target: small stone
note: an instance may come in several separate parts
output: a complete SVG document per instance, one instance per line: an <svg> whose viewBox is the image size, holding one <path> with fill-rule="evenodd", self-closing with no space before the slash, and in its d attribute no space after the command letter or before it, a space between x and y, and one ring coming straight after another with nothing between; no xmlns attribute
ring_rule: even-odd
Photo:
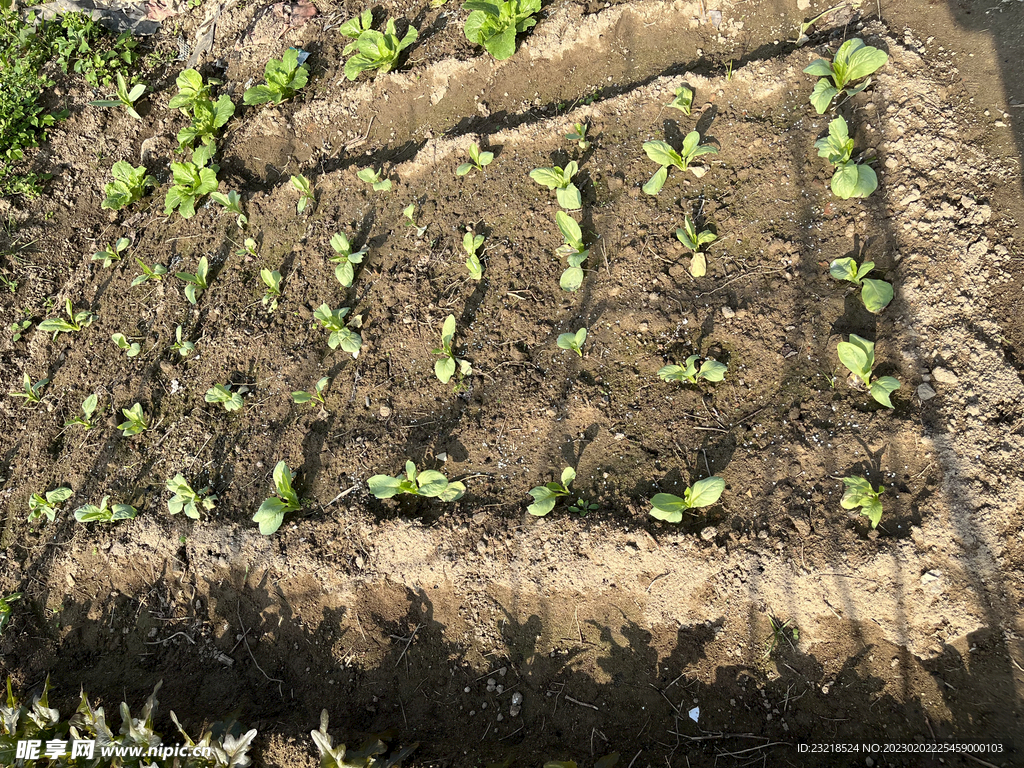
<svg viewBox="0 0 1024 768"><path fill-rule="evenodd" d="M379 410L381 418L389 418L392 414L392 409L386 405L382 405Z"/></svg>
<svg viewBox="0 0 1024 768"><path fill-rule="evenodd" d="M725 319L732 319L735 315L735 311L731 308L725 305L722 309L722 314Z"/></svg>
<svg viewBox="0 0 1024 768"><path fill-rule="evenodd" d="M513 706L517 706L521 704L523 699L522 693L517 691L512 694L511 702Z"/></svg>
<svg viewBox="0 0 1024 768"><path fill-rule="evenodd" d="M517 705L513 705L510 709L510 716L514 718L520 715L521 707Z"/></svg>
<svg viewBox="0 0 1024 768"><path fill-rule="evenodd" d="M958 383L958 378L954 373L943 367L936 367L931 370L931 375L936 382L943 384L954 385Z"/></svg>
<svg viewBox="0 0 1024 768"><path fill-rule="evenodd" d="M706 541L710 541L714 539L717 533L716 527L712 526L707 526L701 531L700 535L702 539Z"/></svg>
<svg viewBox="0 0 1024 768"><path fill-rule="evenodd" d="M917 392L918 396L921 401L927 401L936 396L935 390L927 383L922 383L917 388Z"/></svg>

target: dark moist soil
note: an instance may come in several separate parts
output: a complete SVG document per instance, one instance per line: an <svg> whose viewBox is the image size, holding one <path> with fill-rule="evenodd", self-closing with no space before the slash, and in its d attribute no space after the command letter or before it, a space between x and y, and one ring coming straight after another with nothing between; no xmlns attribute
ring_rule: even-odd
<svg viewBox="0 0 1024 768"><path fill-rule="evenodd" d="M884 22L838 13L805 49L782 42L807 11L767 3L708 12L696 4L553 5L514 58L498 67L465 41L458 7L380 6L374 18L403 17L422 30L406 71L349 84L336 26L361 8L335 5L292 32L266 7L237 7L220 23L211 74L220 71L239 106L219 145L221 191L239 189L250 223L242 230L213 203L188 220L160 215L181 116L166 109L180 63L150 74L157 85L143 123L81 105L93 96L72 80L60 86L75 108L34 161L57 176L40 201L4 200L3 266L20 284L2 299L4 327L24 312L41 321L47 298L97 313L82 334L0 339L3 392L20 389L22 373L50 380L41 406L0 401L4 522L0 594L25 593L0 643L0 665L24 689L51 677L66 712L82 687L103 706L138 705L161 678L159 727L169 735L171 708L190 731L229 714L258 731L255 765L315 765L310 732L326 707L335 739L353 746L368 734L397 728L394 743L420 742L409 766L468 766L515 756L517 766L621 752L623 765L866 765L866 755L799 753L797 744L1000 742L1004 752L980 755L992 765L1013 766L1020 737L1021 385L1019 373L1021 264L1012 234L1020 207L1018 125L975 98L974 64L958 43L913 14L932 5L903 3ZM846 33L890 52L871 88L839 107L880 174L880 191L863 201L839 201L828 190L830 172L811 147L829 123L806 103L813 82L801 70ZM560 291L555 195L530 180L529 169L578 161L588 274L578 293ZM289 44L311 51L312 81L299 97L278 107L243 108L240 93ZM397 473L408 459L467 484L459 502L375 500L365 488L369 475ZM655 169L640 147L651 138L678 144L693 128L718 149L702 178L674 171L657 199L639 190ZM175 277L133 288L133 259L103 271L90 255L123 234L133 240L131 256L186 272L208 257L211 284L192 307ZM890 411L850 384L834 349L851 332L876 341L877 373L902 381ZM674 526L651 519L649 499L712 473L728 482L721 502ZM111 162L142 160L162 185L134 208L113 215L98 208ZM281 459L295 471L304 508L268 539L251 520ZM827 276L833 258L872 259L897 296L881 316L866 312L855 291ZM599 508L582 518L562 504L542 520L525 514L529 488L557 478L565 465L577 468L574 492ZM217 508L197 522L167 514L165 480L178 473L217 492ZM359 357L331 350L312 312L323 303L361 317ZM858 473L886 486L880 527L839 506L843 477ZM729 365L724 382L683 387L658 380L657 369L694 353ZM433 376L433 354L446 315L457 318L456 353L472 362L474 375L444 386ZM690 258L673 234L688 214L716 229L705 278L690 277ZM137 519L108 527L74 523L73 509L106 496L139 507ZM351 290L334 280L329 240L338 231L368 252ZM76 491L52 525L26 523L28 496L64 484ZM973 765L957 754L874 754L874 765ZM485 236L483 281L469 281L460 244L467 227ZM202 397L217 382L244 393L244 409L230 414ZM91 392L101 397L96 429L62 428ZM283 297L275 313L262 304L261 267L283 273ZM496 155L484 172L453 175L474 140ZM326 408L294 405L289 394L329 377ZM138 401L154 427L131 439L115 427ZM313 180L317 202L302 216L288 178L298 172ZM696 90L692 116L664 107L684 81ZM558 334L588 328L582 358L555 345ZM355 173L382 166L394 189L374 193ZM584 152L563 137L585 118L594 145ZM108 340L117 332L139 341L144 352L129 360ZM179 324L198 352L185 360L170 348ZM197 18L168 21L157 45L194 28ZM772 620L795 627L772 651ZM986 58L1013 36L1009 25L978 56ZM246 236L258 241L257 256L236 253ZM412 201L419 233L401 213Z"/></svg>

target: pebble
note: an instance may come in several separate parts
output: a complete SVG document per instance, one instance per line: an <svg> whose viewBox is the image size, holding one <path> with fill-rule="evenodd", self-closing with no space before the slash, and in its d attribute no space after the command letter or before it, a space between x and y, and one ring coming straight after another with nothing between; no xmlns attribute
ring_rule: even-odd
<svg viewBox="0 0 1024 768"><path fill-rule="evenodd" d="M943 367L936 367L932 369L931 374L932 378L937 382L941 384L945 384L954 385L958 383L958 378L954 373Z"/></svg>
<svg viewBox="0 0 1024 768"><path fill-rule="evenodd" d="M716 527L712 526L706 526L701 532L701 538L706 541L710 541L714 539L717 533Z"/></svg>
<svg viewBox="0 0 1024 768"><path fill-rule="evenodd" d="M921 401L927 401L936 396L935 390L927 383L922 383L917 388L917 392L918 396Z"/></svg>
<svg viewBox="0 0 1024 768"><path fill-rule="evenodd" d="M390 417L392 413L392 409L386 405L381 405L379 412L381 417L386 419L386 418Z"/></svg>
<svg viewBox="0 0 1024 768"><path fill-rule="evenodd" d="M730 319L734 317L736 313L733 309L725 305L722 309L722 314L725 319Z"/></svg>

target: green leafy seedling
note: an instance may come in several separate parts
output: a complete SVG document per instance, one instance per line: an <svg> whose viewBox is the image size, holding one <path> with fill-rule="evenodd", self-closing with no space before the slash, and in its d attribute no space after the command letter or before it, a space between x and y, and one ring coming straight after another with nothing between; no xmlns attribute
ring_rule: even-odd
<svg viewBox="0 0 1024 768"><path fill-rule="evenodd" d="M394 749L387 757L383 757L388 751L388 745L384 742L389 739L393 731L385 734L375 734L365 741L358 750L348 750L343 743L335 747L328 731L329 717L326 709L321 711L320 726L317 731L311 731L311 735L320 755L320 768L391 768L398 765L418 747L418 743Z"/></svg>
<svg viewBox="0 0 1024 768"><path fill-rule="evenodd" d="M192 488L183 475L179 473L166 481L165 489L173 495L168 501L169 514L174 515L182 512L191 519L200 519L201 510L210 511L214 509L217 498L211 491L209 487L197 491Z"/></svg>
<svg viewBox="0 0 1024 768"><path fill-rule="evenodd" d="M168 268L160 264L154 264L152 268L146 265L142 259L134 257L143 272L132 280L131 286L135 287L143 284L151 280L158 281L162 281L163 277L168 273Z"/></svg>
<svg viewBox="0 0 1024 768"><path fill-rule="evenodd" d="M313 392L299 390L292 392L292 398L294 403L301 404L313 404L317 401L322 406L326 406L326 401L323 394L329 382L328 377L323 377L316 382Z"/></svg>
<svg viewBox="0 0 1024 768"><path fill-rule="evenodd" d="M839 342L837 348L838 357L843 364L863 387L867 388L873 399L888 408L894 408L890 399L890 394L899 389L900 383L896 378L889 376L884 376L872 382L872 370L874 366L874 343L854 334L850 334L848 342Z"/></svg>
<svg viewBox="0 0 1024 768"><path fill-rule="evenodd" d="M662 493L657 494L651 499L652 509L649 513L657 519L673 523L679 523L683 517L683 513L693 509L707 507L717 502L725 489L725 480L717 475L697 481L692 487L687 487L682 498L672 494Z"/></svg>
<svg viewBox="0 0 1024 768"><path fill-rule="evenodd" d="M216 151L215 136L234 114L235 105L227 94L221 96L215 101L209 98L200 98L194 101L191 108L191 123L180 130L176 137L180 148L193 147L198 139L200 145L193 154L203 158L202 163L194 157L194 162L204 166Z"/></svg>
<svg viewBox="0 0 1024 768"><path fill-rule="evenodd" d="M141 351L141 345L137 342L130 342L127 337L120 333L116 333L111 336L111 339L120 350L126 353L129 358L137 356Z"/></svg>
<svg viewBox="0 0 1024 768"><path fill-rule="evenodd" d="M585 516L591 512L595 511L599 508L597 503L591 502L581 497L577 499L575 503L569 506L569 511L578 514L582 517Z"/></svg>
<svg viewBox="0 0 1024 768"><path fill-rule="evenodd" d="M845 92L849 98L859 93L869 86L871 82L870 75L888 62L888 56L883 50L866 45L860 38L853 38L845 42L840 46L831 62L823 59L814 60L803 72L819 78L808 100L820 115L828 109L834 98ZM859 85L853 88L849 86L862 78L867 78Z"/></svg>
<svg viewBox="0 0 1024 768"><path fill-rule="evenodd" d="M23 373L23 392L8 392L9 396L24 398L27 403L40 403L42 390L49 381L46 377L33 384L28 373Z"/></svg>
<svg viewBox="0 0 1024 768"><path fill-rule="evenodd" d="M556 191L556 197L560 206L567 210L577 210L581 208L582 204L580 192L572 181L578 170L578 166L575 161L571 161L563 168L556 166L548 168L540 168L532 170L529 175L536 183Z"/></svg>
<svg viewBox="0 0 1024 768"><path fill-rule="evenodd" d="M32 322L29 318L28 320L14 321L9 327L12 337L12 341L15 342L19 341L27 332L30 327Z"/></svg>
<svg viewBox="0 0 1024 768"><path fill-rule="evenodd" d="M121 237L115 243L106 245L106 248L93 254L91 260L101 262L103 268L109 268L116 262L120 261L124 252L132 244L128 237Z"/></svg>
<svg viewBox="0 0 1024 768"><path fill-rule="evenodd" d="M118 503L108 506L109 496L102 496L101 505L87 504L77 509L74 513L75 519L79 522L103 522L107 523L136 518L137 511L132 505Z"/></svg>
<svg viewBox="0 0 1024 768"><path fill-rule="evenodd" d="M0 597L0 635L4 630L10 621L12 614L11 603L15 602L23 597L23 593L14 592L4 597ZM8 707L7 711L20 712L19 708L16 705L11 689L10 677L8 679L8 697L7 701ZM45 691L42 699L41 697L39 704L46 708L45 695Z"/></svg>
<svg viewBox="0 0 1024 768"><path fill-rule="evenodd" d="M709 229L704 229L698 232L695 224L689 216L684 216L684 227L677 229L675 233L678 240L692 253L690 269L692 277L702 277L706 275L707 263L703 247L717 240L718 236Z"/></svg>
<svg viewBox="0 0 1024 768"><path fill-rule="evenodd" d="M235 250L235 255L244 257L247 256L256 257L258 253L258 245L255 239L251 238L245 238L242 246L241 246Z"/></svg>
<svg viewBox="0 0 1024 768"><path fill-rule="evenodd" d="M392 183L390 179L383 175L381 170L377 170L372 168L364 168L357 172L357 177L365 183L370 184L375 191L389 191L392 187Z"/></svg>
<svg viewBox="0 0 1024 768"><path fill-rule="evenodd" d="M892 285L885 281L872 279L865 277L874 269L875 263L868 260L858 267L857 263L852 257L845 257L834 260L829 267L830 275L837 280L847 281L861 288L861 299L866 309L875 314L880 313L891 301L894 295Z"/></svg>
<svg viewBox="0 0 1024 768"><path fill-rule="evenodd" d="M416 232L416 237L422 237L428 226L420 226L416 223L415 216L416 207L415 203L412 203L403 210L403 214L407 220L406 225L414 228Z"/></svg>
<svg viewBox="0 0 1024 768"><path fill-rule="evenodd" d="M297 205L297 213L301 215L309 203L315 203L315 197L312 184L304 175L299 174L290 176L290 182L294 189L298 191L300 195Z"/></svg>
<svg viewBox="0 0 1024 768"><path fill-rule="evenodd" d="M129 162L119 161L114 163L111 169L111 174L114 180L104 186L105 198L101 204L101 209L119 210L142 198L147 187L152 187L156 185L156 179L147 173L145 166L133 167Z"/></svg>
<svg viewBox="0 0 1024 768"><path fill-rule="evenodd" d="M582 328L574 333L564 333L559 335L556 341L557 346L562 349L574 351L582 358L582 347L586 340L587 336L587 328Z"/></svg>
<svg viewBox="0 0 1024 768"><path fill-rule="evenodd" d="M441 333L441 347L433 350L432 354L440 356L439 360L435 361L434 370L436 378L443 384L447 384L458 371L460 380L465 377L473 374L471 363L467 360L456 357L453 348L453 343L456 327L456 318L452 315L448 315L443 323Z"/></svg>
<svg viewBox="0 0 1024 768"><path fill-rule="evenodd" d="M60 333L75 333L80 331L85 327L91 324L95 316L92 312L85 310L75 313L71 301L67 299L65 303L65 308L68 320L58 317L45 320L40 323L38 329L44 332L53 332L54 341Z"/></svg>
<svg viewBox="0 0 1024 768"><path fill-rule="evenodd" d="M208 283L209 263L207 257L203 256L199 260L196 273L180 272L175 274L176 277L186 282L185 291L186 297L191 304L195 305L197 302L197 298L196 294L197 290L208 290Z"/></svg>
<svg viewBox="0 0 1024 768"><path fill-rule="evenodd" d="M882 516L883 510L880 496L885 490L884 485L879 485L877 492L867 479L860 477L843 477L842 481L846 489L840 503L844 509L851 510L860 507L862 514L868 517L872 528L877 528Z"/></svg>
<svg viewBox="0 0 1024 768"><path fill-rule="evenodd" d="M772 632L772 636L766 644L765 657L768 658L782 645L783 641L788 642L792 648L794 642L799 641L799 630L793 623L792 618L782 622L774 616L770 616L769 621Z"/></svg>
<svg viewBox="0 0 1024 768"><path fill-rule="evenodd" d="M353 358L357 358L363 342L361 336L353 331L345 324L344 317L350 312L349 308L340 308L333 311L325 302L314 313L314 318L319 321L324 329L330 331L328 345L332 350L340 347L343 351L352 354Z"/></svg>
<svg viewBox="0 0 1024 768"><path fill-rule="evenodd" d="M217 383L205 393L205 402L220 404L229 412L240 410L243 406L243 401L241 395L235 392L232 392L224 385Z"/></svg>
<svg viewBox="0 0 1024 768"><path fill-rule="evenodd" d="M556 249L556 255L566 257L568 261L568 268L562 272L559 283L562 289L571 292L578 290L582 285L584 277L583 262L589 257L589 250L584 246L582 232L577 222L561 210L555 214L556 224L563 236L564 243Z"/></svg>
<svg viewBox="0 0 1024 768"><path fill-rule="evenodd" d="M703 177L707 169L703 167L690 165L694 159L706 154L717 154L718 150L713 146L700 144L701 137L698 131L691 131L684 138L681 153L677 151L665 141L649 141L644 143L643 148L649 158L662 166L642 188L647 195L656 196L662 189L667 179L668 167L675 167L682 171L690 170L697 178Z"/></svg>
<svg viewBox="0 0 1024 768"><path fill-rule="evenodd" d="M204 167L193 162L170 163L173 177L173 183L165 197L164 215L171 215L176 208L183 219L194 217L196 201L217 189L217 166Z"/></svg>
<svg viewBox="0 0 1024 768"><path fill-rule="evenodd" d="M363 29L357 38L343 49L343 55L354 54L346 62L344 67L345 75L350 81L354 81L362 72L376 69L383 73L389 72L396 67L401 52L413 44L418 38L418 31L410 25L402 39L397 36L395 21L392 19L387 21L384 33L370 29Z"/></svg>
<svg viewBox="0 0 1024 768"><path fill-rule="evenodd" d="M195 345L193 342L183 339L183 330L182 326L178 325L175 331L175 341L171 346L171 350L178 352L181 357L186 357L195 351Z"/></svg>
<svg viewBox="0 0 1024 768"><path fill-rule="evenodd" d="M75 416L65 423L65 427L80 426L87 431L93 428L95 425L92 421L92 417L96 410L98 402L98 398L96 394L92 394L87 396L81 405L82 416Z"/></svg>
<svg viewBox="0 0 1024 768"><path fill-rule="evenodd" d="M570 492L569 487L576 478L576 473L574 469L566 466L561 473L560 482L550 482L534 488L528 492L535 500L527 508L528 513L535 516L544 516L551 512L559 498L569 496Z"/></svg>
<svg viewBox="0 0 1024 768"><path fill-rule="evenodd" d="M687 116L691 115L694 92L689 88L685 86L682 86L676 90L674 99L666 106L682 111Z"/></svg>
<svg viewBox="0 0 1024 768"><path fill-rule="evenodd" d="M845 7L848 3L845 2L827 9L821 13L807 21L801 23L797 28L797 34L795 44L800 47L809 42L808 32L820 19L841 8Z"/></svg>
<svg viewBox="0 0 1024 768"><path fill-rule="evenodd" d="M463 243L463 249L468 254L468 258L465 264L469 272L470 278L478 281L482 279L483 267L478 255L478 251L481 247L484 241L484 235L475 235L472 231L468 231L464 234Z"/></svg>
<svg viewBox="0 0 1024 768"><path fill-rule="evenodd" d="M214 85L220 85L220 81L212 79L205 83L200 73L194 69L185 69L176 77L177 94L171 98L168 104L168 109L179 109L184 115L189 116L189 112L197 102L211 99L212 89Z"/></svg>
<svg viewBox="0 0 1024 768"><path fill-rule="evenodd" d="M657 374L661 380L668 382L687 382L691 384L696 384L702 379L711 382L718 382L723 380L727 370L727 366L720 362L709 359L705 360L698 369L695 362L699 359L699 355L692 355L687 358L685 366L673 365L663 366Z"/></svg>
<svg viewBox="0 0 1024 768"><path fill-rule="evenodd" d="M354 265L361 264L366 253L366 250L353 251L351 243L344 233L335 233L330 240L330 244L336 255L329 259L335 266L334 274L339 283L346 288L352 287L355 275Z"/></svg>
<svg viewBox="0 0 1024 768"><path fill-rule="evenodd" d="M210 193L210 198L215 202L223 206L225 210L236 215L236 224L240 230L248 222L248 218L243 212L241 205L241 198L237 191L232 190L225 194L218 191L214 191Z"/></svg>
<svg viewBox="0 0 1024 768"><path fill-rule="evenodd" d="M262 304L267 307L269 312L274 313L278 307L279 301L282 295L281 286L282 280L282 276L280 272L276 270L270 270L265 268L260 270L260 275L265 287L265 292L262 298Z"/></svg>
<svg viewBox="0 0 1024 768"><path fill-rule="evenodd" d="M877 189L878 183L876 172L867 163L859 164L851 160L855 142L849 135L847 122L841 115L830 122L828 136L818 139L814 145L818 150L819 156L827 159L834 168L834 173L830 185L834 194L841 199L858 198L866 198Z"/></svg>
<svg viewBox="0 0 1024 768"><path fill-rule="evenodd" d="M31 523L45 515L50 522L55 522L57 509L55 505L65 501L73 495L73 491L67 487L60 487L42 494L35 493L30 497L28 505L30 510L27 520Z"/></svg>
<svg viewBox="0 0 1024 768"><path fill-rule="evenodd" d="M115 91L116 98L111 100L94 100L89 102L90 105L101 107L114 107L123 106L129 115L138 121L142 119L135 108L135 104L146 91L146 83L138 83L129 90L127 82L121 72L116 72L117 85Z"/></svg>
<svg viewBox="0 0 1024 768"><path fill-rule="evenodd" d="M265 68L265 84L255 86L246 90L243 95L244 104L251 106L272 102L278 104L293 97L297 91L304 87L308 80L309 71L305 64L298 64L298 49L288 48L281 59L270 59Z"/></svg>
<svg viewBox="0 0 1024 768"><path fill-rule="evenodd" d="M394 477L386 475L374 475L367 481L370 492L378 499L387 499L399 494L406 494L434 498L447 502L456 501L464 495L466 488L462 482L449 482L442 473L432 470L417 471L413 461L406 461L405 474Z"/></svg>
<svg viewBox="0 0 1024 768"><path fill-rule="evenodd" d="M136 436L149 428L149 424L143 412L141 404L137 402L129 409L122 409L122 413L126 420L117 426L122 432L125 437Z"/></svg>
<svg viewBox="0 0 1024 768"><path fill-rule="evenodd" d="M284 460L278 462L273 472L273 480L277 495L264 500L252 519L259 524L260 533L265 536L271 535L279 529L286 513L297 511L302 508L292 482L294 477Z"/></svg>
<svg viewBox="0 0 1024 768"><path fill-rule="evenodd" d="M483 171L485 167L493 162L494 154L489 151L482 151L478 143L474 143L469 146L467 152L471 162L461 164L457 167L456 172L457 176L464 176L474 170Z"/></svg>
<svg viewBox="0 0 1024 768"><path fill-rule="evenodd" d="M536 24L534 16L541 11L541 0L509 0L494 2L486 0L469 0L461 6L470 13L465 22L464 33L468 40L481 46L497 60L507 59L514 55L516 35L525 32Z"/></svg>
<svg viewBox="0 0 1024 768"><path fill-rule="evenodd" d="M588 125L585 121L584 123L574 123L574 127L573 132L565 135L565 139L569 141L576 142L581 151L585 151L589 149L592 143L587 139Z"/></svg>
<svg viewBox="0 0 1024 768"><path fill-rule="evenodd" d="M372 9L366 9L360 14L351 18L342 24L339 28L339 33L354 40L366 31L372 29L373 19Z"/></svg>

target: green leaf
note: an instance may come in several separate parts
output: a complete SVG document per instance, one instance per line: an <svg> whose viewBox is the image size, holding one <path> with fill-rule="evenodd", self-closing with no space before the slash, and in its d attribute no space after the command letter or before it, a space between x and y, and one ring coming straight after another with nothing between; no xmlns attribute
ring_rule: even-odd
<svg viewBox="0 0 1024 768"><path fill-rule="evenodd" d="M649 514L659 520L674 523L679 523L682 519L682 511L687 508L686 502L677 496L665 493L658 493L651 499L652 509Z"/></svg>
<svg viewBox="0 0 1024 768"><path fill-rule="evenodd" d="M570 467L567 467L562 471L560 481L563 486L567 488L576 478L576 470Z"/></svg>
<svg viewBox="0 0 1024 768"><path fill-rule="evenodd" d="M457 481L449 483L448 484L445 489L437 498L442 501L447 502L455 501L461 498L465 493L466 489L463 483Z"/></svg>
<svg viewBox="0 0 1024 768"><path fill-rule="evenodd" d="M558 172L553 168L539 168L531 171L529 175L535 182L552 190L560 188L563 184L563 179L562 174Z"/></svg>
<svg viewBox="0 0 1024 768"><path fill-rule="evenodd" d="M717 476L713 476L708 478L698 481L693 485L689 495L689 507L694 508L700 508L709 506L718 501L725 489L725 482L723 478Z"/></svg>
<svg viewBox="0 0 1024 768"><path fill-rule="evenodd" d="M376 498L381 499L391 498L400 492L401 479L385 475L376 475L369 478L367 482L369 490Z"/></svg>
<svg viewBox="0 0 1024 768"><path fill-rule="evenodd" d="M561 289L570 292L575 292L581 287L585 276L584 270L578 266L571 266L564 271L560 277L559 284Z"/></svg>
<svg viewBox="0 0 1024 768"><path fill-rule="evenodd" d="M822 78L816 84L809 98L810 103L815 109L818 114L823 114L828 108L834 98L839 92L828 79Z"/></svg>
<svg viewBox="0 0 1024 768"><path fill-rule="evenodd" d="M252 519L259 524L260 533L265 536L273 535L282 525L285 513L287 509L287 505L275 496L264 500L256 513Z"/></svg>
<svg viewBox="0 0 1024 768"><path fill-rule="evenodd" d="M818 59L805 68L803 72L810 75L818 77L831 77L833 74L831 63L822 59Z"/></svg>
<svg viewBox="0 0 1024 768"><path fill-rule="evenodd" d="M449 356L436 361L434 367L435 375L442 384L447 384L455 374L456 367L456 363L455 359Z"/></svg>
<svg viewBox="0 0 1024 768"><path fill-rule="evenodd" d="M579 210L582 206L581 195L577 187L570 182L567 187L556 189L556 198L560 206L567 210Z"/></svg>
<svg viewBox="0 0 1024 768"><path fill-rule="evenodd" d="M851 162L839 166L832 177L831 188L834 194L841 199L848 199L852 197L865 198L877 189L877 177L873 169L866 165L859 165Z"/></svg>
<svg viewBox="0 0 1024 768"><path fill-rule="evenodd" d="M712 360L706 360L701 366L697 376L711 382L722 381L727 371L727 366L720 362Z"/></svg>
<svg viewBox="0 0 1024 768"><path fill-rule="evenodd" d="M859 377L866 383L870 380L871 366L868 355L862 347L854 343L844 342L839 342L837 349L838 356L841 362L855 375Z"/></svg>
<svg viewBox="0 0 1024 768"><path fill-rule="evenodd" d="M680 167L682 166L682 157L666 142L657 140L645 142L643 148L645 152L651 160L663 166L667 166L674 165Z"/></svg>
<svg viewBox="0 0 1024 768"><path fill-rule="evenodd" d="M891 402L890 397L891 393L899 389L900 385L899 381L895 378L890 376L883 376L872 383L869 390L872 398L881 404L890 409L894 408Z"/></svg>
<svg viewBox="0 0 1024 768"><path fill-rule="evenodd" d="M69 487L63 486L45 493L46 501L52 504L63 502L73 495L73 492Z"/></svg>
<svg viewBox="0 0 1024 768"><path fill-rule="evenodd" d="M582 244L582 232L577 222L571 217L562 211L558 211L555 215L556 223L567 243L576 247Z"/></svg>
<svg viewBox="0 0 1024 768"><path fill-rule="evenodd" d="M848 41L841 46L835 57L837 61L845 53L848 60L845 82L854 82L873 73L883 66L888 62L888 55L880 49L865 45L860 39L855 38ZM849 51L845 50L849 45Z"/></svg>
<svg viewBox="0 0 1024 768"><path fill-rule="evenodd" d="M855 284L859 284L860 280L858 276L857 263L853 258L847 257L836 259L830 264L829 271L831 276L838 280L848 281Z"/></svg>
<svg viewBox="0 0 1024 768"><path fill-rule="evenodd" d="M862 505L861 513L868 517L872 528L877 528L882 516L883 511L882 502L876 497L864 501Z"/></svg>
<svg viewBox="0 0 1024 768"><path fill-rule="evenodd" d="M884 281L872 279L863 279L862 284L861 297L864 304L868 311L878 315L891 301L894 295L892 285Z"/></svg>
<svg viewBox="0 0 1024 768"><path fill-rule="evenodd" d="M651 196L656 196L662 189L667 179L668 169L663 165L642 188L643 192Z"/></svg>
<svg viewBox="0 0 1024 768"><path fill-rule="evenodd" d="M596 762L594 768L613 768L619 760L620 756L620 752L613 752L603 757Z"/></svg>
<svg viewBox="0 0 1024 768"><path fill-rule="evenodd" d="M473 170L475 166L469 163L462 163L457 167L456 172L457 176L463 176L467 174Z"/></svg>
<svg viewBox="0 0 1024 768"><path fill-rule="evenodd" d="M707 267L706 257L704 253L698 251L694 253L691 258L690 271L691 275L697 278L705 276Z"/></svg>
<svg viewBox="0 0 1024 768"><path fill-rule="evenodd" d="M427 497L435 497L440 495L448 485L448 480L443 474L434 470L425 470L420 472L417 478L420 494Z"/></svg>
<svg viewBox="0 0 1024 768"><path fill-rule="evenodd" d="M554 507L557 501L558 495L545 486L540 486L530 490L529 493L534 498L534 502L527 507L528 513L535 516L544 516L550 512Z"/></svg>
<svg viewBox="0 0 1024 768"><path fill-rule="evenodd" d="M849 510L854 509L862 505L865 499L874 497L875 493L873 488L869 482L865 479L860 477L843 477L842 481L846 487L845 492L840 502L842 507Z"/></svg>

